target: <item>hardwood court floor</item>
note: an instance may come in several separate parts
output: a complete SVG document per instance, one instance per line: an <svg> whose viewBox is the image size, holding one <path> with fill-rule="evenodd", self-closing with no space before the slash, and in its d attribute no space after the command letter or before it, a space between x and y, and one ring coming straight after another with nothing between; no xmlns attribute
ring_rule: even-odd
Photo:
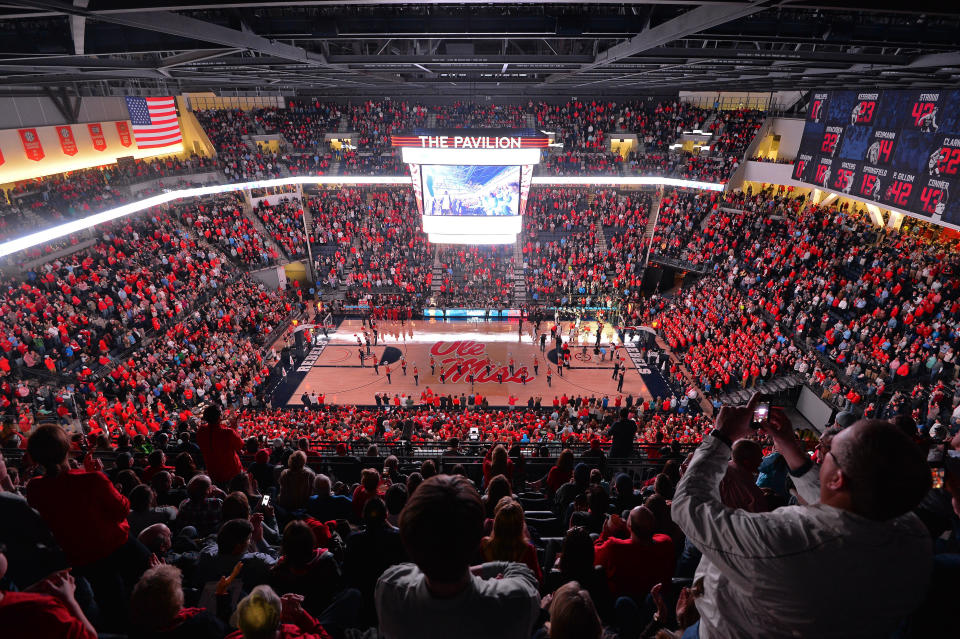
<svg viewBox="0 0 960 639"><path fill-rule="evenodd" d="M507 406L510 394L518 398L517 406L524 405L530 396L540 396L544 405L551 405L554 395L608 395L612 406L617 395L617 380L612 379L613 365L609 353L611 340L617 340L616 332L605 326L602 342L608 349L605 361L593 354L596 325L591 321L581 326L591 331L582 341L589 346L584 350L576 335L571 342L572 369L565 369L561 378L552 362L552 386L547 386L547 360L552 344L549 334L550 323L541 323L541 331L547 331L547 353L542 353L532 324L524 322L521 335L516 321L504 322L440 321L433 319L379 323L380 339L371 349L379 361L390 361L392 383L388 383L382 362L377 375L369 357L361 368L356 336L362 337L361 321L350 319L342 323L289 400L290 404L299 406L303 392L323 393L328 404L374 404L374 393L410 394L418 405L421 393L427 385L436 393L451 394L471 393L471 386L465 379L471 364L477 366L473 388L487 397L492 406ZM637 371L628 360L622 393L649 399L650 394ZM490 381L484 381L487 356L493 364ZM507 369L511 357L516 361L513 381ZM562 325L565 342L570 335L571 322ZM498 383L496 377L499 366L504 368L504 383ZM407 371L405 376L398 361L402 355L407 361ZM462 377L458 380L455 374L457 363L463 363ZM419 386L414 383L413 366L419 369ZM446 383L440 383L440 370L448 370ZM525 369L528 379L526 386L518 380ZM533 372L534 357L539 360L539 375ZM431 373L430 363L431 352L436 363L435 373Z"/></svg>

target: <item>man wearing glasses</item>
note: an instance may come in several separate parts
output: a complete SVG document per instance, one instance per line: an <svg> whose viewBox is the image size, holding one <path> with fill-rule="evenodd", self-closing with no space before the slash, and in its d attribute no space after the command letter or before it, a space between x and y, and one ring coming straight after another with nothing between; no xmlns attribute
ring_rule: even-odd
<svg viewBox="0 0 960 639"><path fill-rule="evenodd" d="M818 468L802 448L785 413L773 407L761 427L783 454L800 497L807 505L781 508L769 513L750 513L725 507L719 499L718 489L735 441L753 434L754 409L759 402L756 394L747 406L721 408L713 431L698 449L677 488L672 507L673 518L694 545L704 553L695 577L703 580L704 594L696 603L702 619L685 633L683 638L809 637L817 639L885 636L922 601L931 570L932 554L930 536L912 510L930 489L932 479L923 454L904 433L888 422L863 419L835 435Z"/></svg>

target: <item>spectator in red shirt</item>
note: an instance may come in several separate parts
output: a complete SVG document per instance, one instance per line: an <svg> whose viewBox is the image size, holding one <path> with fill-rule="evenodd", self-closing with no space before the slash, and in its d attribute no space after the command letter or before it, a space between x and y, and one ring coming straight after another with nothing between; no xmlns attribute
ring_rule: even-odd
<svg viewBox="0 0 960 639"><path fill-rule="evenodd" d="M364 469L361 473L361 478L360 483L355 490L352 497L352 504L354 521L361 521L364 507L367 501L378 496L378 489L380 481L380 477L379 472L374 469Z"/></svg>
<svg viewBox="0 0 960 639"><path fill-rule="evenodd" d="M6 639L31 639L40 638L75 639L97 639L96 631L81 609L74 596L75 581L68 571L60 571L49 576L37 584L34 592L10 592L0 590L0 627ZM7 565L4 547L0 546L0 580L6 575Z"/></svg>
<svg viewBox="0 0 960 639"><path fill-rule="evenodd" d="M669 591L675 566L674 546L669 536L655 533L656 519L652 511L644 506L638 506L631 511L627 523L630 535L627 539L611 537L597 543L595 555L595 563L604 567L610 591L614 597L630 597L641 607L653 585L660 583L665 592Z"/></svg>
<svg viewBox="0 0 960 639"><path fill-rule="evenodd" d="M68 561L77 575L87 577L102 613L98 629L124 628L127 601L134 585L148 565L149 553L143 545L129 534L129 503L101 471L102 465L90 455L84 463L88 471L72 470L66 458L71 445L66 431L55 425L39 426L28 441L28 454L45 469L44 475L28 482L26 494L28 503L38 511L63 549Z"/></svg>
<svg viewBox="0 0 960 639"><path fill-rule="evenodd" d="M560 487L571 479L574 465L574 457L573 452L569 449L564 449L559 456L557 462L549 471L546 479L546 483L548 490L548 496L551 497L556 494Z"/></svg>
<svg viewBox="0 0 960 639"><path fill-rule="evenodd" d="M202 452L209 476L216 484L226 484L243 470L238 454L244 444L243 440L233 428L220 424L221 412L219 407L213 405L204 409L203 418L206 423L198 428L196 435L196 441Z"/></svg>

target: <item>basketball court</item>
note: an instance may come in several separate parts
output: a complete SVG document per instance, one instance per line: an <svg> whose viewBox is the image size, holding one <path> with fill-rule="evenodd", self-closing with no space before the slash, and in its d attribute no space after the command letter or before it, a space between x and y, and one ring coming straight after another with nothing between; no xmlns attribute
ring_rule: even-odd
<svg viewBox="0 0 960 639"><path fill-rule="evenodd" d="M480 393L494 406L507 406L511 395L518 398L517 405L526 405L528 397L541 397L543 405L551 405L554 395L609 396L612 406L617 395L650 398L647 385L621 348L626 365L622 392L617 392L618 380L612 377L611 341L618 342L617 332L608 326L604 328L601 341L607 352L603 361L593 352L596 339L596 322L584 322L579 330L568 322L561 323L564 341L571 344L571 366L558 376L555 353L549 331L552 323L542 322L541 333L546 330L546 348L541 352L539 336L532 324L524 321L521 333L517 321L447 321L432 319L377 323L379 338L375 346L371 335L370 354L361 365L357 340L365 341L361 320L350 319L343 322L325 343L315 344L295 371L304 376L287 401L288 405L301 406L300 399L304 392L324 395L327 404L374 404L374 394L410 396L419 404L421 394L428 385L435 393L454 395ZM377 358L379 373L372 366L373 356ZM549 383L547 379L548 365L553 374ZM386 374L387 365L391 371L389 383ZM418 380L414 378L414 367L419 371ZM400 364L406 360L406 375ZM435 362L433 372L430 364L431 356ZM446 382L440 381L442 371ZM515 366L510 370L511 358Z"/></svg>

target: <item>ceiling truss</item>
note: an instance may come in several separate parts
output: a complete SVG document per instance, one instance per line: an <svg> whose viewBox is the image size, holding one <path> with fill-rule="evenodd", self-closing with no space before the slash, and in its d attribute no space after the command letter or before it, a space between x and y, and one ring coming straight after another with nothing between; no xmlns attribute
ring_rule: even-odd
<svg viewBox="0 0 960 639"><path fill-rule="evenodd" d="M125 0L22 0L0 4L0 91L68 92L77 95L209 90L343 96L445 96L451 86L480 95L594 95L661 94L684 90L776 91L826 87L960 86L960 6L917 0L907 9L884 12L867 0L850 0L843 8L807 0L661 0L657 2L434 2L242 2L220 3L129 2Z"/></svg>

